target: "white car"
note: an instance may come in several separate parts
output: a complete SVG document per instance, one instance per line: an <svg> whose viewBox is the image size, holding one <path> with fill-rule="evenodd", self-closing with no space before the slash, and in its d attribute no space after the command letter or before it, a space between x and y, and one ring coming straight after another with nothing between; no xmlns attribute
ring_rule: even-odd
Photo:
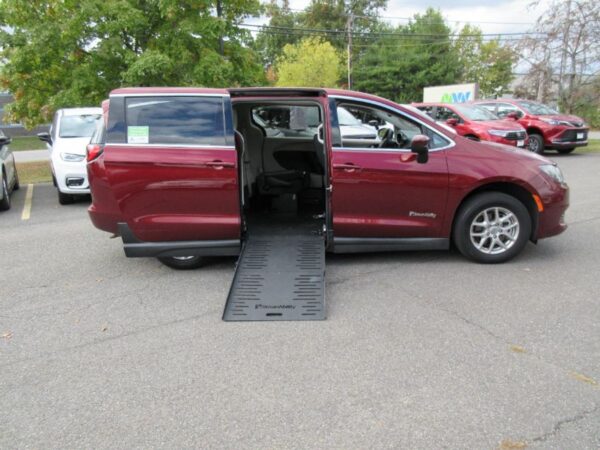
<svg viewBox="0 0 600 450"><path fill-rule="evenodd" d="M97 123L102 117L102 108L69 108L58 110L55 115L49 133L39 133L38 137L47 144L49 150L54 184L57 188L58 192L59 203L64 205L74 202L75 196L86 195L90 193L86 167L86 147L96 128Z"/></svg>
<svg viewBox="0 0 600 450"><path fill-rule="evenodd" d="M14 191L19 189L19 182L15 162L14 156L8 147L12 139L4 135L0 130L0 211L9 209L11 205L10 198L10 194Z"/></svg>

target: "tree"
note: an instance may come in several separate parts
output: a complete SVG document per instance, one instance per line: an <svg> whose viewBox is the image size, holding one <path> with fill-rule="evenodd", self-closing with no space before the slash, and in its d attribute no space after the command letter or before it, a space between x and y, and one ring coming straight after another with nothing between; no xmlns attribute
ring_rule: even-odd
<svg viewBox="0 0 600 450"><path fill-rule="evenodd" d="M258 33L254 43L254 47L261 57L266 65L272 65L281 54L285 45L290 44L296 44L302 37L301 33L294 30L298 26L297 21L297 15L290 10L288 0L284 0L282 6L278 5L277 0L272 0L265 8L265 12L270 18L268 26L274 28L264 28Z"/></svg>
<svg viewBox="0 0 600 450"><path fill-rule="evenodd" d="M530 86L523 86L520 90L529 91L540 101L547 102L557 97L560 106L566 113L577 110L581 92L586 91L595 81L600 73L600 42L598 38L600 31L600 3L596 0L553 0L546 11L538 18L534 31L539 34L523 40L517 48L523 60L530 65L525 82ZM540 2L533 2L534 6Z"/></svg>
<svg viewBox="0 0 600 450"><path fill-rule="evenodd" d="M516 54L512 48L502 45L497 39L484 42L481 30L477 27L465 25L460 32L454 43L454 48L460 70L459 81L466 83L476 82L479 86L480 95L484 97L499 96L506 92L513 78L512 69L516 59Z"/></svg>
<svg viewBox="0 0 600 450"><path fill-rule="evenodd" d="M450 84L455 82L460 72L450 37L450 31L439 11L429 8L424 15L415 15L415 19L407 25L394 28L381 24L378 29L372 33L371 43L362 48L357 61L354 76L356 89L372 93L401 102L411 102L422 98L423 87L437 85Z"/></svg>
<svg viewBox="0 0 600 450"><path fill-rule="evenodd" d="M295 45L289 44L284 47L283 54L277 61L276 69L278 78L276 82L276 86L315 87L337 87L340 78L341 54L330 43L317 37L304 39Z"/></svg>
<svg viewBox="0 0 600 450"><path fill-rule="evenodd" d="M15 101L7 110L10 120L23 122L27 126L48 122L56 108L99 104L112 89L125 85L199 85L208 86L251 85L264 83L264 72L253 51L248 48L250 34L235 25L242 17L259 14L259 0L205 1L179 0L12 0L0 3L0 47L4 64L0 69L0 84L14 95ZM214 15L218 5L220 17Z"/></svg>

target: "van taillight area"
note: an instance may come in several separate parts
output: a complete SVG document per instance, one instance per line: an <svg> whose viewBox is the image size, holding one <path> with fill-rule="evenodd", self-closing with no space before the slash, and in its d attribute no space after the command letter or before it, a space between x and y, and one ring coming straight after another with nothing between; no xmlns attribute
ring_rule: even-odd
<svg viewBox="0 0 600 450"><path fill-rule="evenodd" d="M104 146L99 144L88 144L86 150L86 158L87 162L95 160L97 157L101 155L104 149Z"/></svg>

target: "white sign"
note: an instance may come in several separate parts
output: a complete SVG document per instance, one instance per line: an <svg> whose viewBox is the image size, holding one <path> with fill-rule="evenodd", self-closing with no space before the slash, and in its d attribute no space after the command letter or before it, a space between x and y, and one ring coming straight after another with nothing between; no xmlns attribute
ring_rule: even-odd
<svg viewBox="0 0 600 450"><path fill-rule="evenodd" d="M428 87L424 88L423 97L423 102L444 103L463 103L477 99L478 87L477 83L471 83L469 84L463 84L443 86Z"/></svg>

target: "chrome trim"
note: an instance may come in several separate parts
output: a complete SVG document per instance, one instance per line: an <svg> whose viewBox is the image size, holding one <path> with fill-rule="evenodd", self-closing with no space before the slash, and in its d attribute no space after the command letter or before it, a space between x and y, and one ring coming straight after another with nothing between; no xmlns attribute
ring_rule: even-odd
<svg viewBox="0 0 600 450"><path fill-rule="evenodd" d="M361 102L370 104L391 111L404 117L410 120L418 123L427 128L432 132L451 142L446 146L434 149L430 149L429 152L436 152L452 148L456 145L455 141L451 138L443 134L418 118L385 104L372 100L348 96L332 95L329 98L352 101L360 103ZM370 151L376 150L377 151L393 151L397 152L402 150L409 151L411 149L396 149L364 148L353 148L353 150ZM341 149L345 147L332 147L334 151L336 148Z"/></svg>
<svg viewBox="0 0 600 450"><path fill-rule="evenodd" d="M125 147L140 147L163 148L172 148L195 149L213 149L232 150L236 150L235 146L219 145L194 145L182 144L178 145L174 144L141 144L105 142L105 146L107 145Z"/></svg>
<svg viewBox="0 0 600 450"><path fill-rule="evenodd" d="M161 96L180 97L191 96L206 97L230 98L230 94L210 93L179 93L175 92L167 93L153 93L149 92L147 93L134 93L110 94L108 98L117 97L163 97Z"/></svg>

